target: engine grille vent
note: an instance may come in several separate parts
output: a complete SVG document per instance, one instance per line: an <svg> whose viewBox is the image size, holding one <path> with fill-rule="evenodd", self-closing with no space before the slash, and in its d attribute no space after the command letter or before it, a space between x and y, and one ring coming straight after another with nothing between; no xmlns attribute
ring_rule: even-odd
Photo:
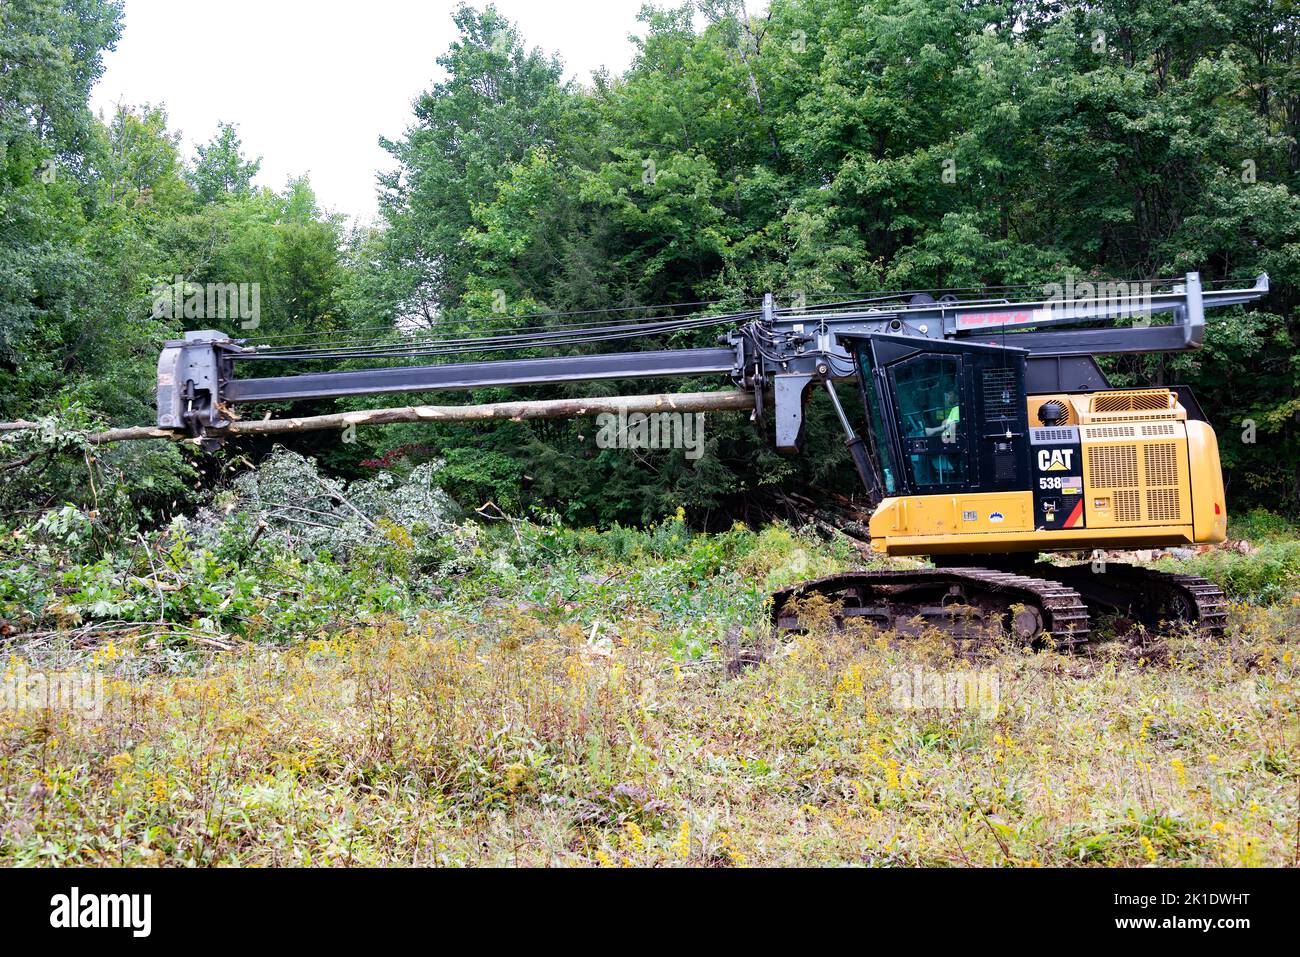
<svg viewBox="0 0 1300 957"><path fill-rule="evenodd" d="M1126 438L1133 438L1137 436L1134 426L1099 426L1086 428L1085 433L1087 440Z"/></svg>
<svg viewBox="0 0 1300 957"><path fill-rule="evenodd" d="M1092 486L1098 488L1131 488L1138 485L1137 446L1124 445L1091 447L1087 450L1089 471Z"/></svg>
<svg viewBox="0 0 1300 957"><path fill-rule="evenodd" d="M1162 489L1148 489L1147 494L1148 521L1153 522L1177 522L1181 520L1181 513L1179 501L1178 488L1166 488Z"/></svg>
<svg viewBox="0 0 1300 957"><path fill-rule="evenodd" d="M1118 522L1141 522L1140 493L1136 488L1115 491L1115 517Z"/></svg>
<svg viewBox="0 0 1300 957"><path fill-rule="evenodd" d="M1148 522L1178 522L1182 519L1179 496L1178 444L1171 442L1149 443L1144 450L1144 476L1147 489L1146 499L1147 509Z"/></svg>
<svg viewBox="0 0 1300 957"><path fill-rule="evenodd" d="M1171 423L1156 423L1158 424L1143 425L1141 428L1141 433L1143 437L1177 436L1178 432L1178 427Z"/></svg>
<svg viewBox="0 0 1300 957"><path fill-rule="evenodd" d="M1177 454L1177 445L1173 443L1148 444L1145 448L1145 479L1147 486L1178 486Z"/></svg>
<svg viewBox="0 0 1300 957"><path fill-rule="evenodd" d="M1044 428L1031 428L1031 444L1042 444L1064 442L1078 442L1077 431L1073 428L1060 428L1044 427Z"/></svg>
<svg viewBox="0 0 1300 957"><path fill-rule="evenodd" d="M1167 390L1136 390L1132 391L1096 393L1091 400L1090 411L1097 413L1146 411L1157 412L1172 409L1175 397L1173 393Z"/></svg>
<svg viewBox="0 0 1300 957"><path fill-rule="evenodd" d="M1097 423L1130 421L1137 416L1133 414L1116 414L1114 415L1091 415L1091 421ZM1179 420L1181 414L1175 410L1168 412L1147 412L1139 414L1141 418L1154 419Z"/></svg>
<svg viewBox="0 0 1300 957"><path fill-rule="evenodd" d="M1118 524L1162 524L1183 522L1180 485L1180 443L1173 441L1158 441L1141 445L1116 442L1097 444L1086 449L1089 482L1092 489L1111 491L1114 522ZM1101 430L1089 429L1090 433Z"/></svg>

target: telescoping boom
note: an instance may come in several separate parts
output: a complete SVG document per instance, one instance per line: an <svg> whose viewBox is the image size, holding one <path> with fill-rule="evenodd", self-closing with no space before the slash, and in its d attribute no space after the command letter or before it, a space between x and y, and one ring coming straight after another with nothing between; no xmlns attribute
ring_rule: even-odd
<svg viewBox="0 0 1300 957"><path fill-rule="evenodd" d="M1198 273L1155 291L1150 283L1112 284L1073 284L1051 298L1030 301L917 293L882 294L868 299L803 308L777 307L773 295L764 296L760 310L721 316L561 329L540 335L507 334L452 342L415 338L404 346L326 348L250 342L213 330L194 331L164 345L157 369L157 423L160 428L215 435L231 420L226 410L242 404L374 394L455 390L609 380L717 376L757 395L758 416L764 418L764 398L773 397L774 446L784 452L798 452L803 440L803 404L814 382L855 382L860 374L848 340L879 334L1014 346L1028 353L1028 388L1035 392L1105 388L1108 383L1092 357L1102 354L1168 352L1199 348L1204 338L1205 309L1250 302L1269 291L1266 274L1248 288L1203 290ZM513 350L567 350L569 354L423 364L262 376L239 375L251 366L329 359L401 359L428 354L440 358ZM570 353L575 347L732 323L715 348Z"/></svg>

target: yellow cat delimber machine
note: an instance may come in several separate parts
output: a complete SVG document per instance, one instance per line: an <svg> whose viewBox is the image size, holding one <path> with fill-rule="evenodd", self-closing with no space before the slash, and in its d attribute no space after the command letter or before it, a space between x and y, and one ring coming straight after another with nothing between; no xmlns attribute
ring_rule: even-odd
<svg viewBox="0 0 1300 957"><path fill-rule="evenodd" d="M158 366L158 425L219 440L236 404L337 396L641 378L724 376L752 396L753 415L783 452L799 452L803 443L805 402L820 387L832 403L873 511L869 522L872 548L891 556L928 556L935 567L850 573L799 585L774 596L774 621L783 628L796 626L795 600L819 594L836 603L840 615L903 631L936 625L959 637L1001 626L1021 640L1076 644L1087 639L1095 615L1115 613L1154 628L1171 622L1215 632L1225 619L1223 594L1203 579L1111 562L1049 563L1040 554L1210 544L1225 540L1226 510L1216 437L1187 387L1112 388L1094 356L1194 350L1202 344L1206 309L1248 303L1268 293L1267 275L1245 288L1204 288L1196 272L1176 280L1132 283L1070 281L1029 293L1025 288L975 296L936 292L889 293L813 306L778 308L771 294L752 312L558 324L470 338L404 335L384 344L256 342L200 330L166 346ZM715 348L610 351L602 344L730 325ZM250 364L331 361L383 360L372 367L248 378L235 373ZM856 428L835 385L857 384L864 409ZM413 366L416 355L440 360Z"/></svg>
<svg viewBox="0 0 1300 957"><path fill-rule="evenodd" d="M1204 292L1195 273L1158 295L1143 283L1089 285L1082 298L953 308L942 343L907 335L846 336L868 414L868 440L860 458L868 489L878 501L869 523L873 549L892 556L930 556L932 569L849 573L797 586L775 596L776 621L787 628L797 625L797 600L819 593L842 608L843 617L861 617L897 631L938 625L955 635L983 633L996 621L1025 642L1049 638L1065 646L1087 641L1094 616L1112 612L1148 626L1191 625L1211 635L1221 629L1227 611L1221 590L1204 579L1099 559L1061 564L1038 560L1041 553L1140 549L1220 543L1227 537L1225 496L1216 436L1188 387L1112 389L1092 356L1102 353L1176 351L1201 347L1205 306L1244 302L1268 291L1266 274L1249 289ZM1086 327L1067 331L1017 331L1078 323ZM1174 321L1157 325L1161 313Z"/></svg>

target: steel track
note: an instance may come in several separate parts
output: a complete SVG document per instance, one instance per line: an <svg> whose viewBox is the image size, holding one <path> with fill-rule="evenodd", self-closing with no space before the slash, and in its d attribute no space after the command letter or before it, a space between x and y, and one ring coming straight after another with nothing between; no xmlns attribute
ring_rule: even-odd
<svg viewBox="0 0 1300 957"><path fill-rule="evenodd" d="M1048 644L1071 647L1087 642L1089 634L1089 616L1086 604L1075 590L1061 582L992 569L963 567L851 572L803 583L773 594L772 622L779 631L801 631L797 602L819 594L834 605L837 626L852 618L863 618L883 629L915 634L919 626L937 627L959 638L987 635L993 626L1005 630L1027 644Z"/></svg>
<svg viewBox="0 0 1300 957"><path fill-rule="evenodd" d="M1199 576L1168 572L1122 563L1107 562L1096 571L1088 564L1058 566L1045 563L1034 564L1029 568L1035 575L1057 581L1080 592L1094 617L1100 612L1111 612L1134 618L1154 631L1165 626L1191 622L1204 634L1213 638L1221 635L1226 624L1228 604L1225 595L1218 586Z"/></svg>
<svg viewBox="0 0 1300 957"><path fill-rule="evenodd" d="M1132 617L1153 630L1181 623L1194 623L1200 632L1212 638L1222 634L1227 619L1227 601L1220 588L1201 577L1111 562L1095 573L1090 564L1059 566L1039 562L1026 568L1032 575L988 568L962 567L850 572L802 583L773 594L772 623L781 632L802 631L799 603L819 594L831 604L836 627L856 618L872 622L882 629L912 635L925 626L940 628L957 639L986 635L996 625L1027 644L1074 648L1089 641L1093 617L1107 611Z"/></svg>

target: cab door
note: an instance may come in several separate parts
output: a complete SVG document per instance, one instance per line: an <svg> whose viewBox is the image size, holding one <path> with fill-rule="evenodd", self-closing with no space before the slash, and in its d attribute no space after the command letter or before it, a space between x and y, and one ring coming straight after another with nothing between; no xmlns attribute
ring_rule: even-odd
<svg viewBox="0 0 1300 957"><path fill-rule="evenodd" d="M864 379L869 414L877 411L887 434L877 439L889 445L900 492L922 494L1027 490L1030 486L1027 411L1024 383L1027 350L892 336L872 336L859 342L860 368L871 377L870 387Z"/></svg>

